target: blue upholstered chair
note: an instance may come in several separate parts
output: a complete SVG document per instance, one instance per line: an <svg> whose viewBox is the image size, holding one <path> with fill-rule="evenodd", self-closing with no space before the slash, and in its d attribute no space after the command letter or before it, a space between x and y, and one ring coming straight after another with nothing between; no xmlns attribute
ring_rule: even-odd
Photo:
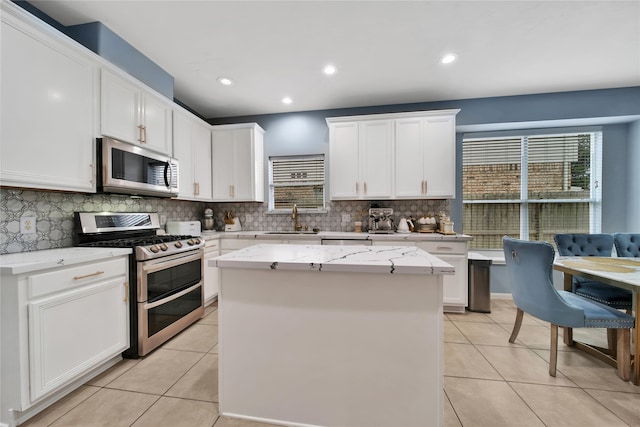
<svg viewBox="0 0 640 427"><path fill-rule="evenodd" d="M610 257L612 254L614 239L612 235L608 234L556 234L554 238L559 254L563 256L593 256ZM630 291L601 283L593 280L580 277L573 277L573 292L583 297L588 298L611 307L624 310L628 312L632 309L632 294Z"/></svg>
<svg viewBox="0 0 640 427"><path fill-rule="evenodd" d="M503 239L503 247L508 274L511 284L513 300L517 307L516 319L509 342L515 342L521 326L524 312L551 324L551 345L549 375L556 376L558 333L558 327L581 328L585 327L617 329L617 373L623 380L628 381L631 373L630 358L630 328L634 328L634 318L628 314L569 292L555 289L552 277L555 251L552 245L545 242L516 240L505 235Z"/></svg>
<svg viewBox="0 0 640 427"><path fill-rule="evenodd" d="M616 251L618 257L640 257L640 234L626 233L613 233L614 244Z"/></svg>

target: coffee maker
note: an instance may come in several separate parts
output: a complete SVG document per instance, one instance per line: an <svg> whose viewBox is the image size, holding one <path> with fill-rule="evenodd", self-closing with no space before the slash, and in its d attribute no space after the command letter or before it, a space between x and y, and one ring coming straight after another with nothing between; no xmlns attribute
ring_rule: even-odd
<svg viewBox="0 0 640 427"><path fill-rule="evenodd" d="M394 233L394 221L392 217L393 213L393 208L369 208L369 214L368 233Z"/></svg>

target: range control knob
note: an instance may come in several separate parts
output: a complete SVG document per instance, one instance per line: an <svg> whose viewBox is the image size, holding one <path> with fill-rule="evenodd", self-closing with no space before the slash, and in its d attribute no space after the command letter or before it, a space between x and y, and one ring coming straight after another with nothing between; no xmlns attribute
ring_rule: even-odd
<svg viewBox="0 0 640 427"><path fill-rule="evenodd" d="M190 245L191 246L195 244L194 240L193 239L189 239L187 242L189 246Z"/></svg>
<svg viewBox="0 0 640 427"><path fill-rule="evenodd" d="M149 249L154 253L158 253L160 249L159 248L157 245L152 245Z"/></svg>
<svg viewBox="0 0 640 427"><path fill-rule="evenodd" d="M182 242L178 241L176 242L175 242L174 246L177 248L181 248L183 246Z"/></svg>
<svg viewBox="0 0 640 427"><path fill-rule="evenodd" d="M160 249L163 251L167 251L168 250L168 246L164 243L161 243L160 245Z"/></svg>
<svg viewBox="0 0 640 427"><path fill-rule="evenodd" d="M195 244L200 244L201 242L200 238L195 238L194 240Z"/></svg>

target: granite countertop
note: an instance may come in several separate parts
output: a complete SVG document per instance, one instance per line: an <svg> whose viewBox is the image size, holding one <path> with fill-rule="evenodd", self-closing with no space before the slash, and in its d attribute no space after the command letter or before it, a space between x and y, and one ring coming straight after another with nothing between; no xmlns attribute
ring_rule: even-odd
<svg viewBox="0 0 640 427"><path fill-rule="evenodd" d="M71 265L104 259L117 256L128 255L132 253L131 248L117 248L70 247L62 248L0 255L0 273L3 275L13 275L38 271L58 267Z"/></svg>
<svg viewBox="0 0 640 427"><path fill-rule="evenodd" d="M225 232L211 231L203 231L201 236L206 240L216 238L232 238L249 239L253 238L267 241L270 240L316 240L327 239L387 241L467 241L473 240L472 236L462 234L446 235L435 233L394 233L386 234L368 233L321 231L317 233L301 233L265 231L254 230L254 231Z"/></svg>
<svg viewBox="0 0 640 427"><path fill-rule="evenodd" d="M248 269L331 272L347 272L401 274L451 275L456 273L454 267L427 252L412 246L340 246L260 244L229 253L213 259L208 262L209 267Z"/></svg>

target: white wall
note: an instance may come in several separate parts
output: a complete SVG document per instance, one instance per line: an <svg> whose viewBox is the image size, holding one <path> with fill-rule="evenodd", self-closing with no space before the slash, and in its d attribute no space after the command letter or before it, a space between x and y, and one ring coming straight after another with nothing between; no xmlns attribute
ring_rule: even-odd
<svg viewBox="0 0 640 427"><path fill-rule="evenodd" d="M629 124L629 141L627 151L627 179L628 187L627 192L628 196L627 209L627 231L632 232L640 232L640 120Z"/></svg>

